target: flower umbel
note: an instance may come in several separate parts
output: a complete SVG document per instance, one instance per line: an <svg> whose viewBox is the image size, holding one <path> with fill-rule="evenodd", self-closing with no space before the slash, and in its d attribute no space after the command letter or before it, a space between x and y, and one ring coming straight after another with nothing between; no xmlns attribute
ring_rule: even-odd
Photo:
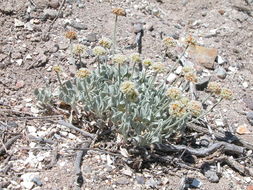
<svg viewBox="0 0 253 190"><path fill-rule="evenodd" d="M220 94L221 97L225 99L232 99L233 94L231 90L226 88L222 88Z"/></svg>
<svg viewBox="0 0 253 190"><path fill-rule="evenodd" d="M161 63L154 63L153 65L152 63L152 68L155 72L160 73L165 71L165 65Z"/></svg>
<svg viewBox="0 0 253 190"><path fill-rule="evenodd" d="M196 45L196 41L191 35L189 36L185 39L186 44L189 45L195 46Z"/></svg>
<svg viewBox="0 0 253 190"><path fill-rule="evenodd" d="M93 52L95 56L102 56L106 54L107 53L104 47L100 46L97 46L93 48Z"/></svg>
<svg viewBox="0 0 253 190"><path fill-rule="evenodd" d="M199 101L191 100L192 101L188 102L187 106L187 110L190 114L191 112L191 115L197 117L201 114L203 109L202 105Z"/></svg>
<svg viewBox="0 0 253 190"><path fill-rule="evenodd" d="M124 55L120 54L116 54L112 59L113 63L119 64L119 65L123 64L127 62L127 57Z"/></svg>
<svg viewBox="0 0 253 190"><path fill-rule="evenodd" d="M212 93L217 94L217 95L220 94L221 90L221 87L219 83L215 82L209 82L207 89L209 91Z"/></svg>
<svg viewBox="0 0 253 190"><path fill-rule="evenodd" d="M189 66L184 66L182 69L182 73L185 74L190 72L194 72L195 70L193 67Z"/></svg>
<svg viewBox="0 0 253 190"><path fill-rule="evenodd" d="M179 101L176 101L172 102L169 106L169 111L170 115L174 116L175 117L180 117L186 114L186 108L184 104L181 104L183 103Z"/></svg>
<svg viewBox="0 0 253 190"><path fill-rule="evenodd" d="M58 66L56 65L52 67L53 71L55 71L57 73L61 72L62 70L60 66Z"/></svg>
<svg viewBox="0 0 253 190"><path fill-rule="evenodd" d="M135 84L133 82L129 81L126 81L121 84L120 89L123 94L127 94L128 95L132 93L135 89Z"/></svg>
<svg viewBox="0 0 253 190"><path fill-rule="evenodd" d="M76 74L76 77L84 79L84 78L89 77L91 73L88 69L82 68L78 70Z"/></svg>
<svg viewBox="0 0 253 190"><path fill-rule="evenodd" d="M184 78L188 81L193 82L191 83L196 83L197 81L197 76L195 72L189 72L184 74Z"/></svg>
<svg viewBox="0 0 253 190"><path fill-rule="evenodd" d="M112 13L118 16L126 16L126 13L124 9L122 8L114 8L112 11Z"/></svg>
<svg viewBox="0 0 253 190"><path fill-rule="evenodd" d="M141 62L141 58L139 53L134 53L130 55L130 58L133 63L140 63Z"/></svg>
<svg viewBox="0 0 253 190"><path fill-rule="evenodd" d="M172 99L172 100L176 100L180 98L182 94L181 90L179 88L173 87L171 88L170 88L166 91L166 95Z"/></svg>
<svg viewBox="0 0 253 190"><path fill-rule="evenodd" d="M104 38L100 39L98 43L99 43L99 45L105 48L110 49L112 45L112 41L110 39L103 37Z"/></svg>
<svg viewBox="0 0 253 190"><path fill-rule="evenodd" d="M77 37L77 36L76 32L72 31L69 31L65 33L65 37L71 40L78 38Z"/></svg>
<svg viewBox="0 0 253 190"><path fill-rule="evenodd" d="M147 67L151 66L152 64L152 60L150 59L147 59L143 60L142 64Z"/></svg>
<svg viewBox="0 0 253 190"><path fill-rule="evenodd" d="M174 39L170 37L167 37L163 39L163 42L166 47L173 47L177 44L176 43Z"/></svg>
<svg viewBox="0 0 253 190"><path fill-rule="evenodd" d="M83 54L86 50L86 47L84 45L80 44L77 44L73 46L73 52L75 55L79 55Z"/></svg>

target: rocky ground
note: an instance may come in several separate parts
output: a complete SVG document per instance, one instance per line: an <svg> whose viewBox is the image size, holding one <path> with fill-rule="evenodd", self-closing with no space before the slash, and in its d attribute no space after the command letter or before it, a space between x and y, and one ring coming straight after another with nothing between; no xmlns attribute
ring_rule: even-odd
<svg viewBox="0 0 253 190"><path fill-rule="evenodd" d="M126 10L127 16L119 18L117 35L118 45L127 55L137 50L130 48L135 40L134 30L137 23L143 24L144 31L142 56L160 61L163 50L162 39L168 36L180 40L190 34L195 38L200 46L205 48L198 52L191 52L195 59L191 60L198 69L201 79L199 86L203 85L209 81L217 81L233 90L234 98L230 101L223 101L213 112L208 115L207 120L213 130L221 132L229 131L253 145L253 76L253 0L225 0L221 1L207 0L182 0L178 1L168 0L126 0L122 1L104 0L85 1L81 0L8 0L0 3L0 36L0 128L1 139L0 164L0 189L76 189L75 178L75 162L76 148L86 139L78 133L54 122L60 117L40 117L33 92L35 88L45 86L45 81L55 87L57 80L52 70L52 65L59 64L64 68L65 77L69 79L74 71L69 50L69 41L64 36L66 31L72 30L77 32L78 40L74 41L91 47L95 46L99 38L103 36L111 38L113 33L114 17L110 10L115 7L121 7ZM84 157L82 164L82 171L84 179L83 189L180 189L182 181L190 185L188 189L195 188L206 190L222 189L226 190L253 189L253 178L249 176L243 176L226 165L222 166L218 182L213 183L198 169L194 168L182 169L167 167L154 163L151 167L140 172L136 172L124 164L118 164L120 156L94 149L89 151ZM17 137L10 149L6 146L5 142L13 137ZM92 57L88 56L84 58L89 67L94 67ZM172 76L165 76L169 83L172 77L179 77L177 72ZM200 63L201 56L206 57L209 61ZM238 127L241 127L247 131L239 134ZM202 91L197 91L198 97L206 94ZM247 156L252 158L252 151L248 150ZM168 68L173 62L168 60ZM239 164L246 164L242 160Z"/></svg>

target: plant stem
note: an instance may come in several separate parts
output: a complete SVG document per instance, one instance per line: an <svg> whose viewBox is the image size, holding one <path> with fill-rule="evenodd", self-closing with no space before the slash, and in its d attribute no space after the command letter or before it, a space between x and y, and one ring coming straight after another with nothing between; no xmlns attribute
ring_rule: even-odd
<svg viewBox="0 0 253 190"><path fill-rule="evenodd" d="M213 94L210 94L204 98L204 101L203 99L201 103L204 104L212 95Z"/></svg>
<svg viewBox="0 0 253 190"><path fill-rule="evenodd" d="M121 69L120 64L118 64L118 75L119 85L120 87L121 81L121 73L120 69L120 67Z"/></svg>
<svg viewBox="0 0 253 190"><path fill-rule="evenodd" d="M132 79L135 71L136 61L133 66L133 68L131 77Z"/></svg>
<svg viewBox="0 0 253 190"><path fill-rule="evenodd" d="M57 78L61 87L62 89L63 87L63 85L60 78L59 72L56 72Z"/></svg>
<svg viewBox="0 0 253 190"><path fill-rule="evenodd" d="M113 56L115 54L116 46L116 30L118 17L116 14L114 27L113 38Z"/></svg>
<svg viewBox="0 0 253 190"><path fill-rule="evenodd" d="M152 87L153 87L155 81L158 74L157 72L156 72L153 78L149 87L148 88L148 92L151 88Z"/></svg>
<svg viewBox="0 0 253 190"><path fill-rule="evenodd" d="M84 80L84 86L88 100L91 106L92 103L88 92L86 80Z"/></svg>
<svg viewBox="0 0 253 190"><path fill-rule="evenodd" d="M171 125L168 126L163 129L166 130L177 125L178 124L190 115L190 113L186 113L185 115L181 117L181 118Z"/></svg>

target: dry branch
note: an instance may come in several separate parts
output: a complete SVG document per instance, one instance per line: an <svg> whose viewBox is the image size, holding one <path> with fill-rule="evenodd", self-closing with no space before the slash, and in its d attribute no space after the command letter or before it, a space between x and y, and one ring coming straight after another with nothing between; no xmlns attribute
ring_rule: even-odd
<svg viewBox="0 0 253 190"><path fill-rule="evenodd" d="M4 147L3 145L0 149L0 156L4 155L6 153L6 149L9 149L14 142L22 136L20 135L16 135L18 136L15 136L8 140L4 145Z"/></svg>

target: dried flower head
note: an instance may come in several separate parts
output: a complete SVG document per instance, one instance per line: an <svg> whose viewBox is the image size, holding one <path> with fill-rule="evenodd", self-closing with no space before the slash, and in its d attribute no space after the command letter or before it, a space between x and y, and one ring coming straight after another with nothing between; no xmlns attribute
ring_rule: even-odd
<svg viewBox="0 0 253 190"><path fill-rule="evenodd" d="M193 116L198 117L202 112L203 108L201 102L193 100L192 100L188 102L187 107L187 111Z"/></svg>
<svg viewBox="0 0 253 190"><path fill-rule="evenodd" d="M196 45L196 41L190 34L185 40L186 44L190 46L190 45L195 46Z"/></svg>
<svg viewBox="0 0 253 190"><path fill-rule="evenodd" d="M122 83L120 87L120 89L122 93L128 95L132 93L135 89L135 84L133 82L129 81L126 81Z"/></svg>
<svg viewBox="0 0 253 190"><path fill-rule="evenodd" d="M143 60L142 64L147 67L151 66L152 64L152 60L150 59L147 59Z"/></svg>
<svg viewBox="0 0 253 190"><path fill-rule="evenodd" d="M166 47L173 47L177 44L176 43L174 39L170 37L167 37L163 39L163 42Z"/></svg>
<svg viewBox="0 0 253 190"><path fill-rule="evenodd" d="M75 55L79 55L83 54L86 50L86 47L84 45L80 44L76 44L73 46L73 50L72 50Z"/></svg>
<svg viewBox="0 0 253 190"><path fill-rule="evenodd" d="M120 64L120 65L126 63L127 61L127 57L125 55L119 54L118 54L114 55L114 57L112 59L113 63Z"/></svg>
<svg viewBox="0 0 253 190"><path fill-rule="evenodd" d="M165 65L161 63L154 63L153 65L152 63L152 68L155 72L160 73L165 71Z"/></svg>
<svg viewBox="0 0 253 190"><path fill-rule="evenodd" d="M126 16L126 11L122 8L114 8L112 11L112 13L118 16Z"/></svg>
<svg viewBox="0 0 253 190"><path fill-rule="evenodd" d="M58 73L62 71L61 67L57 65L53 66L52 68L54 72Z"/></svg>
<svg viewBox="0 0 253 190"><path fill-rule="evenodd" d="M76 32L72 31L69 31L65 33L65 37L71 40L78 38L77 37L77 36Z"/></svg>
<svg viewBox="0 0 253 190"><path fill-rule="evenodd" d="M105 47L104 49L102 46L97 46L93 48L93 54L96 56L101 56L106 55L107 51L106 53Z"/></svg>
<svg viewBox="0 0 253 190"><path fill-rule="evenodd" d="M211 93L218 94L216 95L220 94L221 90L221 87L219 83L215 82L209 82L207 88L207 90L211 92Z"/></svg>
<svg viewBox="0 0 253 190"><path fill-rule="evenodd" d="M82 79L90 76L91 74L91 73L88 69L82 68L78 70L76 74L76 77L81 78L82 78Z"/></svg>
<svg viewBox="0 0 253 190"><path fill-rule="evenodd" d="M226 88L221 88L220 96L225 99L232 99L233 94L231 90Z"/></svg>
<svg viewBox="0 0 253 190"><path fill-rule="evenodd" d="M98 43L99 43L99 45L105 48L110 49L112 45L112 41L110 39L103 37L104 38L100 39Z"/></svg>
<svg viewBox="0 0 253 190"><path fill-rule="evenodd" d="M166 95L172 99L172 100L176 100L180 98L182 94L181 90L180 89L175 87L173 87L169 88L166 92Z"/></svg>
<svg viewBox="0 0 253 190"><path fill-rule="evenodd" d="M169 111L170 115L174 116L175 117L181 117L186 114L186 106L179 101L176 101L172 102L169 106Z"/></svg>
<svg viewBox="0 0 253 190"><path fill-rule="evenodd" d="M135 89L133 90L128 94L127 95L128 100L132 101L130 102L135 102L137 99L139 95L138 91Z"/></svg>
<svg viewBox="0 0 253 190"><path fill-rule="evenodd" d="M185 74L191 72L195 72L195 69L193 67L189 66L184 66L182 69L182 73Z"/></svg>
<svg viewBox="0 0 253 190"><path fill-rule="evenodd" d="M189 72L184 74L184 78L188 81L193 82L191 83L196 83L197 81L197 76L196 72Z"/></svg>
<svg viewBox="0 0 253 190"><path fill-rule="evenodd" d="M141 62L141 58L139 53L134 53L130 55L130 58L133 63L140 63Z"/></svg>

